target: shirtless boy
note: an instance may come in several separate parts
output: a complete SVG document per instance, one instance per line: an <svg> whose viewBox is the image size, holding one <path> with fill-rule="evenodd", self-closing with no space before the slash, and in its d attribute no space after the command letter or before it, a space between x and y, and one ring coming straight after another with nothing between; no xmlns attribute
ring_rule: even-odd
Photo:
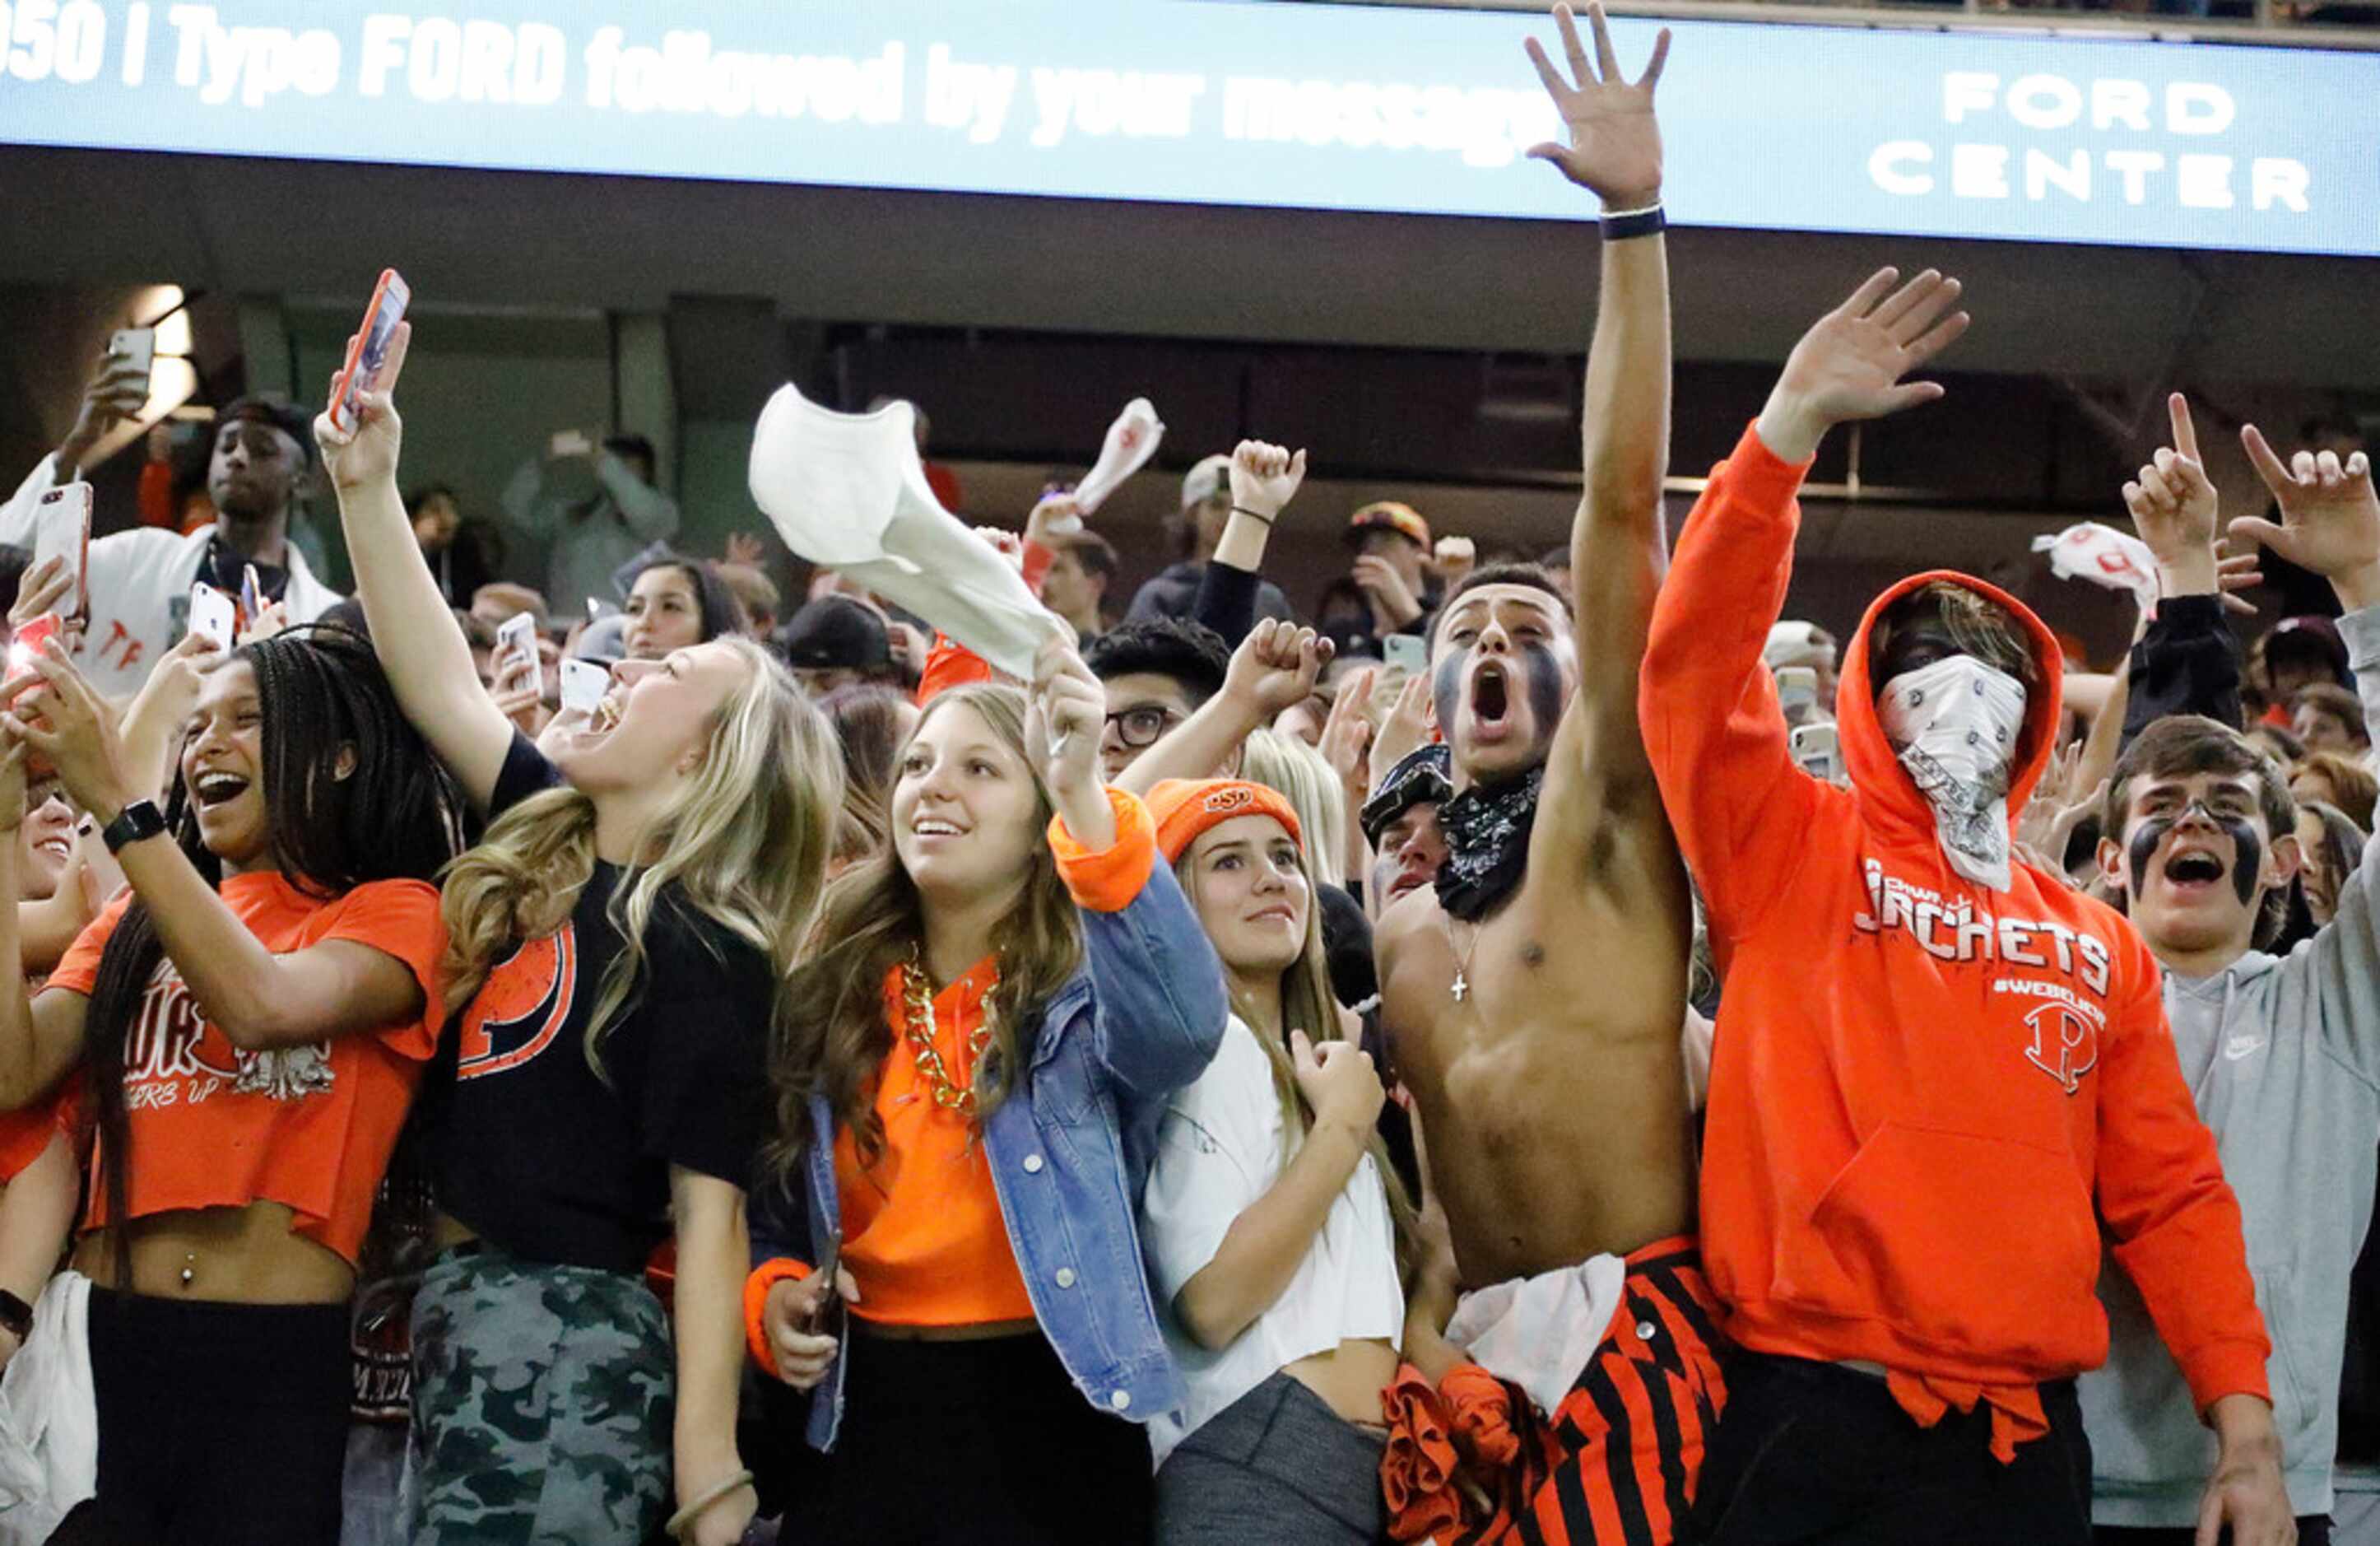
<svg viewBox="0 0 2380 1546"><path fill-rule="evenodd" d="M1664 556L1661 492L1667 452L1670 359L1665 249L1657 216L1662 159L1652 100L1669 38L1663 33L1640 80L1621 76L1599 8L1588 8L1597 59L1592 64L1565 7L1555 10L1575 86L1531 42L1530 53L1567 123L1571 144L1532 151L1602 198L1606 222L1598 315L1585 378L1585 488L1570 547L1580 618L1544 572L1527 565L1482 567L1448 595L1430 637L1434 714L1451 752L1452 797L1438 813L1451 856L1436 884L1395 904L1377 934L1385 1021L1427 1137L1428 1189L1448 1227L1453 1258L1416 1292L1386 1483L1400 1538L1666 1542L1687 1513L1706 1428L1724 1397L1693 1231L1695 1187L1680 1040L1691 931L1687 883L1636 727L1637 676ZM1427 1418L1446 1425L1463 1461L1459 1482L1412 1458Z"/></svg>

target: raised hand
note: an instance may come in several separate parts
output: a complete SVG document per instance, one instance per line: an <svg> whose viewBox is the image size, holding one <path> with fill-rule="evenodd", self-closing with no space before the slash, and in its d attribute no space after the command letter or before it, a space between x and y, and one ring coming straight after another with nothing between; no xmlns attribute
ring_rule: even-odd
<svg viewBox="0 0 2380 1546"><path fill-rule="evenodd" d="M1924 364L1964 332L1971 319L1964 310L1947 312L1961 294L1960 282L1929 269L1895 290L1898 271L1888 266L1876 272L1840 306L1824 316L1796 344L1758 421L1761 439L1772 453L1790 463L1808 460L1827 430L1840 422L1880 418L1943 396L1945 388L1934 382L1901 383L1900 378Z"/></svg>
<svg viewBox="0 0 2380 1546"><path fill-rule="evenodd" d="M1302 448L1293 453L1280 445L1247 439L1236 445L1229 470L1232 505L1269 523L1294 495L1307 469L1305 452Z"/></svg>
<svg viewBox="0 0 2380 1546"><path fill-rule="evenodd" d="M1671 37L1667 28L1658 33L1644 74L1631 84L1621 72L1601 6L1591 2L1586 11L1595 43L1595 59L1589 61L1569 6L1558 4L1552 10L1571 70L1569 79L1552 64L1541 43L1532 36L1524 45L1566 125L1570 144L1540 143L1525 152L1531 157L1551 162L1572 181L1598 194L1609 210L1639 210L1658 201L1662 180L1662 145L1653 101Z"/></svg>
<svg viewBox="0 0 2380 1546"><path fill-rule="evenodd" d="M1384 633L1406 627L1423 615L1423 604L1401 573L1387 559L1377 554L1361 554L1354 560L1350 572L1372 608L1377 630Z"/></svg>
<svg viewBox="0 0 2380 1546"><path fill-rule="evenodd" d="M2172 444L2159 450L2121 490L2133 524L2159 565L2166 594L2207 594L2216 590L2216 544L2217 493L2205 473L2187 401L2177 392L2168 397Z"/></svg>
<svg viewBox="0 0 2380 1546"><path fill-rule="evenodd" d="M87 386L75 422L55 451L62 476L71 476L102 436L117 423L138 416L146 403L151 386L150 371L111 350Z"/></svg>
<svg viewBox="0 0 2380 1546"><path fill-rule="evenodd" d="M1059 541L1080 532L1085 529L1080 504L1071 492L1047 493L1038 501L1028 516L1025 532L1026 544L1050 548Z"/></svg>
<svg viewBox="0 0 2380 1546"><path fill-rule="evenodd" d="M344 490L395 477L402 438L402 423L392 397L409 346L411 323L403 321L395 330L380 371L361 388L355 424L344 431L334 424L327 409L315 420L314 432L326 468L335 487ZM333 391L326 394L326 403L335 396L335 373Z"/></svg>
<svg viewBox="0 0 2380 1546"><path fill-rule="evenodd" d="M8 627L12 634L42 615L55 611L72 588L74 576L66 566L63 557L54 554L25 573L20 581L18 597L8 615Z"/></svg>
<svg viewBox="0 0 2380 1546"><path fill-rule="evenodd" d="M1273 716L1312 695L1319 672L1332 658L1334 646L1311 629L1269 617L1258 622L1232 655L1223 691L1246 706L1261 723L1269 723Z"/></svg>
<svg viewBox="0 0 2380 1546"><path fill-rule="evenodd" d="M753 532L740 530L728 533L724 547L725 562L759 567L765 565L768 553L767 545L761 537Z"/></svg>
<svg viewBox="0 0 2380 1546"><path fill-rule="evenodd" d="M1370 761L1376 775L1384 775L1406 756L1424 743L1428 735L1431 712L1430 680L1426 673L1415 673L1403 680L1389 711L1383 715L1372 743Z"/></svg>
<svg viewBox="0 0 2380 1546"><path fill-rule="evenodd" d="M2260 554L2252 545L2244 553L2229 552L2230 538L2227 535L2216 540L2216 583L2225 611L2240 615L2253 615L2258 609L2238 593L2263 585L2265 578L2260 567Z"/></svg>
<svg viewBox="0 0 2380 1546"><path fill-rule="evenodd" d="M155 795L131 769L114 711L70 663L55 640L30 662L44 688L38 700L39 719L26 718L29 704L19 698L0 719L8 736L41 754L55 770L72 800L103 825L114 821L127 803Z"/></svg>
<svg viewBox="0 0 2380 1546"><path fill-rule="evenodd" d="M1052 805L1075 840L1096 852L1113 843L1114 821L1099 775L1098 751L1107 706L1103 688L1084 664L1071 639L1052 634L1038 651L1028 698L1026 748Z"/></svg>
<svg viewBox="0 0 2380 1546"><path fill-rule="evenodd" d="M1366 710L1379 668L1366 667L1352 671L1341 681L1320 735L1318 749L1339 776L1352 808L1359 807L1369 795L1375 727Z"/></svg>
<svg viewBox="0 0 2380 1546"><path fill-rule="evenodd" d="M2279 507L2282 520L2277 524L2262 517L2238 517L2229 524L2231 535L2264 546L2288 560L2328 578L2344 606L2352 611L2380 602L2380 495L2375 495L2369 457L2359 450L2341 462L2334 452L2298 452L2286 468L2253 424L2241 428L2242 444Z"/></svg>

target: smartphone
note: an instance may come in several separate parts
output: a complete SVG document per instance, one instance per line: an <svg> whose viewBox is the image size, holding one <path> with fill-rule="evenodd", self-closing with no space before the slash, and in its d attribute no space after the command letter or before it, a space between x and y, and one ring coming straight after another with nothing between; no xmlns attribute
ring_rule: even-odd
<svg viewBox="0 0 2380 1546"><path fill-rule="evenodd" d="M1817 706L1816 673L1814 668L1803 666L1779 668L1774 674L1781 710L1789 724L1799 726Z"/></svg>
<svg viewBox="0 0 2380 1546"><path fill-rule="evenodd" d="M143 327L115 331L111 337L108 353L125 365L138 367L143 380L145 400L153 373L155 329Z"/></svg>
<svg viewBox="0 0 2380 1546"><path fill-rule="evenodd" d="M565 430L555 433L550 442L549 456L556 459L573 456L590 455L593 449L593 442L583 431Z"/></svg>
<svg viewBox="0 0 2380 1546"><path fill-rule="evenodd" d="M612 675L605 667L590 661L566 657L561 663L560 706L563 712L581 712L592 716L609 688Z"/></svg>
<svg viewBox="0 0 2380 1546"><path fill-rule="evenodd" d="M1408 674L1419 674L1426 670L1427 642L1421 636L1406 633L1394 633L1382 639L1384 660L1387 664Z"/></svg>
<svg viewBox="0 0 2380 1546"><path fill-rule="evenodd" d="M383 270L333 392L329 410L334 425L343 431L354 428L361 393L374 379L384 363L390 344L409 303L409 287L394 268Z"/></svg>
<svg viewBox="0 0 2380 1546"><path fill-rule="evenodd" d="M90 483L79 481L43 493L36 505L34 553L28 572L53 556L62 559L74 582L58 608L64 615L79 619L88 615L87 560L94 496Z"/></svg>
<svg viewBox="0 0 2380 1546"><path fill-rule="evenodd" d="M235 648L237 641L237 604L229 594L209 584L199 582L193 586L189 601L188 632L211 638L226 655Z"/></svg>
<svg viewBox="0 0 2380 1546"><path fill-rule="evenodd" d="M11 684L32 674L32 662L42 653L44 642L58 634L64 623L56 613L46 613L30 621L16 630L8 647L6 681Z"/></svg>
<svg viewBox="0 0 2380 1546"><path fill-rule="evenodd" d="M512 654L526 657L529 666L528 683L537 697L542 699L544 688L542 664L538 644L538 634L535 615L521 611L504 621L497 629L499 655ZM498 667L500 678L504 668Z"/></svg>
<svg viewBox="0 0 2380 1546"><path fill-rule="evenodd" d="M1832 783L1840 776L1841 765L1838 730L1833 724L1804 724L1793 729L1790 736L1790 753L1795 764L1816 778Z"/></svg>

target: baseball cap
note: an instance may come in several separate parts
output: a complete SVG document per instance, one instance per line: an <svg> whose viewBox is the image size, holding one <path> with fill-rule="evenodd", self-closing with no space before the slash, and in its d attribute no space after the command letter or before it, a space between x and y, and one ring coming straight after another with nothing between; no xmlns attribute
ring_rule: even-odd
<svg viewBox="0 0 2380 1546"><path fill-rule="evenodd" d="M2352 680L2350 656L2336 624L2329 618L2317 615L2305 615L2282 619L2273 627L2265 640L2265 660L2268 669L2286 660L2311 661L2326 666L2342 680Z"/></svg>
<svg viewBox="0 0 2380 1546"><path fill-rule="evenodd" d="M1378 783L1359 811L1359 820L1367 841L1377 846L1387 827L1415 804L1442 804L1453 797L1451 777L1451 749L1442 743L1428 743L1405 755Z"/></svg>
<svg viewBox="0 0 2380 1546"><path fill-rule="evenodd" d="M310 461L317 450L312 430L312 415L306 410L293 404L259 396L244 396L218 409L216 416L216 426L233 422L260 422L280 430L291 436L300 446Z"/></svg>
<svg viewBox="0 0 2380 1546"><path fill-rule="evenodd" d="M777 641L789 665L799 669L867 668L885 667L892 663L886 623L873 609L852 598L831 594L803 605L781 631Z"/></svg>
<svg viewBox="0 0 2380 1546"><path fill-rule="evenodd" d="M1232 460L1229 455L1216 454L1203 458L1194 466L1184 477L1182 487L1181 507L1189 510L1229 493L1229 475Z"/></svg>
<svg viewBox="0 0 2380 1546"><path fill-rule="evenodd" d="M1374 530L1387 530L1398 532L1427 551L1431 548L1431 535L1426 520L1411 506L1401 502L1383 500L1366 505L1355 510L1350 517L1344 539L1352 544L1359 541L1366 532Z"/></svg>

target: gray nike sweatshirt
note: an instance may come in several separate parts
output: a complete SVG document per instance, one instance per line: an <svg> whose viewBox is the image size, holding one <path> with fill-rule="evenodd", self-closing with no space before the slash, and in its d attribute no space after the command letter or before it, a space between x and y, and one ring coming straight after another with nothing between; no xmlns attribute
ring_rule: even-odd
<svg viewBox="0 0 2380 1546"><path fill-rule="evenodd" d="M2334 921L2283 958L2252 950L2208 979L2166 974L2164 999L2180 1063L2242 1211L2249 1263L2274 1350L2267 1366L2292 1508L2300 1516L2331 1510L2332 1471L2350 1273L2371 1223L2380 1140L2380 838L2340 894ZM2094 1455L2094 1522L2104 1526L2192 1526L2218 1447L2133 1285L2109 1257L2100 1284L2112 1332L2108 1364L2080 1380L2081 1403ZM2380 606L2341 618L2368 724L2380 739Z"/></svg>

